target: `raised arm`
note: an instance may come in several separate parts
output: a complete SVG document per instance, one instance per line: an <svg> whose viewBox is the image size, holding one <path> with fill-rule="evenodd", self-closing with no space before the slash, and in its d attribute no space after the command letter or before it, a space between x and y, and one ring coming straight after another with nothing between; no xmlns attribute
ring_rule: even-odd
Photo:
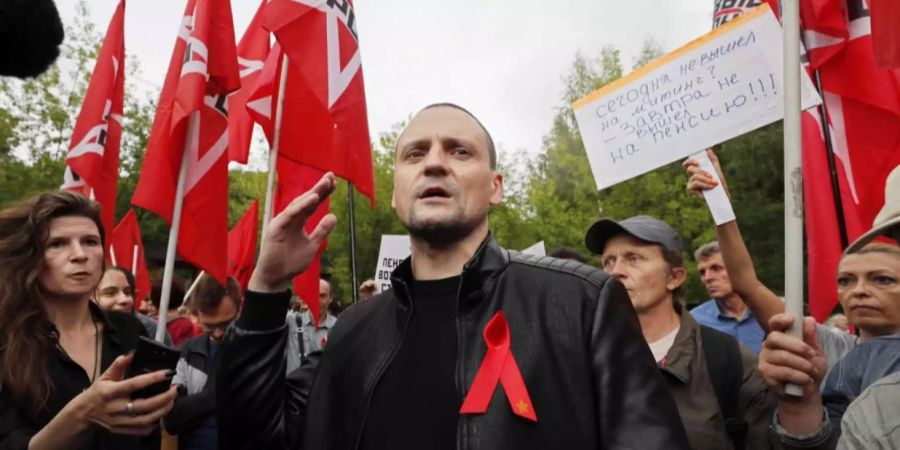
<svg viewBox="0 0 900 450"><path fill-rule="evenodd" d="M716 227L716 233L721 253L733 290L739 295L750 310L762 328L768 332L769 321L774 315L785 312L784 301L758 279L751 257L735 220ZM696 160L690 159L684 162L684 166L689 178L687 185L688 191L702 197L702 191L715 188L718 184L709 173L702 170ZM723 186L730 197L725 178L715 154L712 150L707 150L708 155L713 163Z"/></svg>
<svg viewBox="0 0 900 450"><path fill-rule="evenodd" d="M216 377L216 394L218 406L219 444L222 449L242 449L255 448L278 449L297 448L303 426L304 413L315 364L302 366L289 377L285 376L284 350L287 338L285 316L290 300L289 285L294 276L304 270L313 259L322 242L336 224L335 215L327 214L309 234L304 228L307 220L321 202L333 191L335 183L334 174L328 173L309 191L298 197L280 214L271 220L263 236L259 259L250 281L241 316L232 328L221 351Z"/></svg>

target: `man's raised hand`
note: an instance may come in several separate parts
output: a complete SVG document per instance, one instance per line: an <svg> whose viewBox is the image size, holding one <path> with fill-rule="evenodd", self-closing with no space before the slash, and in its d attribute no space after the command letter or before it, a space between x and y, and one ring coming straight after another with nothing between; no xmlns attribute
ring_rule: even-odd
<svg viewBox="0 0 900 450"><path fill-rule="evenodd" d="M270 220L268 226L264 231L259 257L248 288L257 292L278 292L286 290L294 276L305 270L315 256L322 242L336 225L336 217L330 213L323 217L310 234L303 229L308 219L316 209L335 189L335 176L329 171L310 190L297 197L279 214Z"/></svg>

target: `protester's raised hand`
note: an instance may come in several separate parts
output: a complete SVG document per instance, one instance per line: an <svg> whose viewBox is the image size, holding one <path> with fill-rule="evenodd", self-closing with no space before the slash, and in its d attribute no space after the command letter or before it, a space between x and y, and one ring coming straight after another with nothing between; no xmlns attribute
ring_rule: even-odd
<svg viewBox="0 0 900 450"><path fill-rule="evenodd" d="M785 333L793 325L794 319L792 315L785 313L773 315L769 322L770 332L763 345L759 357L759 370L761 375L773 391L780 395L784 395L784 383L792 383L803 387L803 398L819 397L819 386L827 370L827 362L824 353L816 340L816 327L815 320L810 317L806 317L803 322L803 339L800 340Z"/></svg>
<svg viewBox="0 0 900 450"><path fill-rule="evenodd" d="M172 386L165 392L149 398L131 400L130 395L135 391L160 382L170 382L175 372L162 370L125 379L124 374L133 357L129 356L119 356L102 375L86 390L73 400L75 411L82 418L115 434L136 435L148 435L158 423L160 419L172 409L176 395L176 386Z"/></svg>
<svg viewBox="0 0 900 450"><path fill-rule="evenodd" d="M688 176L687 190L698 196L702 196L702 191L716 188L719 184L710 173L701 169L698 161L694 159L688 159L682 164ZM728 191L726 182L719 162L715 152L711 148L705 151L716 169L717 175L723 187Z"/></svg>
<svg viewBox="0 0 900 450"><path fill-rule="evenodd" d="M249 283L249 289L258 292L279 292L287 289L295 275L301 272L310 264L322 242L336 225L336 217L331 213L322 218L310 234L303 229L309 217L315 210L335 189L335 176L331 173L327 173L308 191L294 199L280 214L272 218L264 232L257 264Z"/></svg>

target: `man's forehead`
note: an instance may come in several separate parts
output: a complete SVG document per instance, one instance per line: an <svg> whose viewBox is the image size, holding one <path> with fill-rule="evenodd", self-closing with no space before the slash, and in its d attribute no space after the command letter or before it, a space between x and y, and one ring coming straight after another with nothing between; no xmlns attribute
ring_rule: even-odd
<svg viewBox="0 0 900 450"><path fill-rule="evenodd" d="M603 249L603 255L609 254L612 250L612 246L617 246L619 251L626 250L632 251L637 250L651 250L657 247L662 254L662 248L660 245L650 242L644 241L628 233L623 232L614 235L608 239Z"/></svg>
<svg viewBox="0 0 900 450"><path fill-rule="evenodd" d="M438 135L444 138L462 138L475 141L482 145L487 146L486 137L477 120L464 111L448 106L438 106L425 109L416 114L403 131L398 141L401 143L421 139L434 137Z"/></svg>

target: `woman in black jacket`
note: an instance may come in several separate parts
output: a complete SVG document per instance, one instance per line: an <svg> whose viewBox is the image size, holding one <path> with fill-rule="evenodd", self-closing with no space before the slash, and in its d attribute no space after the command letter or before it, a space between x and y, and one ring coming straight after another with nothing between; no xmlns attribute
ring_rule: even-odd
<svg viewBox="0 0 900 450"><path fill-rule="evenodd" d="M122 380L139 336L145 334L143 327L132 315L102 310L90 299L103 273L104 235L97 203L77 194L61 191L42 194L0 212L0 384L0 449L39 449L46 448L123 449L140 448L140 436L149 434L162 416L171 409L175 395L174 388L152 398L131 400L130 394L143 387L171 379L172 373L161 371Z"/></svg>

